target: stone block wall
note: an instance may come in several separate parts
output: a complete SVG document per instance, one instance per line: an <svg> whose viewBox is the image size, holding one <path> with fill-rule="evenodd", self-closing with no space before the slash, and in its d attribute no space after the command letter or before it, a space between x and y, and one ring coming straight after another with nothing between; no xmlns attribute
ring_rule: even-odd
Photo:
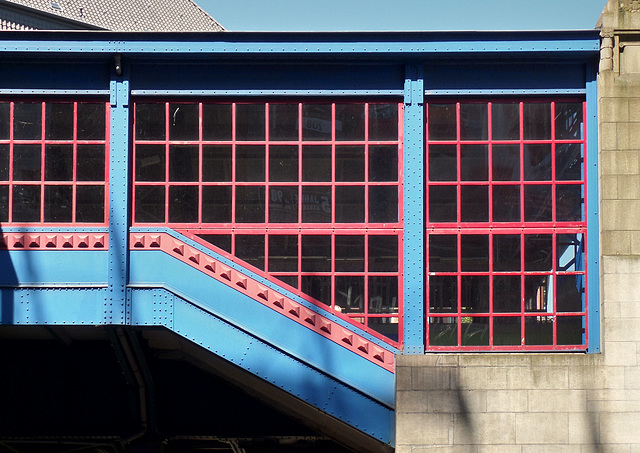
<svg viewBox="0 0 640 453"><path fill-rule="evenodd" d="M455 453L584 453L589 452L640 453L640 0L609 0L598 24L602 31L602 47L599 79L600 259L602 352L598 354L439 354L397 357L396 384L396 452L402 453L450 452Z"/></svg>

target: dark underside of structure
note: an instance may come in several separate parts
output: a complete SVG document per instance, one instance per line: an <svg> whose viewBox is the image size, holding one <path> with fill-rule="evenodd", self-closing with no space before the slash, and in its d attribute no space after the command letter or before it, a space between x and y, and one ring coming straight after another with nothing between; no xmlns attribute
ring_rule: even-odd
<svg viewBox="0 0 640 453"><path fill-rule="evenodd" d="M189 352L173 334L161 329L131 329L108 327L1 327L0 332L0 388L2 392L0 408L0 452L23 453L91 452L95 453L140 452L186 453L210 451L223 452L351 452L302 423L291 414L266 403L251 384L249 376L219 359L204 366L198 358L204 352L195 346ZM274 388L267 399L277 401L280 393Z"/></svg>

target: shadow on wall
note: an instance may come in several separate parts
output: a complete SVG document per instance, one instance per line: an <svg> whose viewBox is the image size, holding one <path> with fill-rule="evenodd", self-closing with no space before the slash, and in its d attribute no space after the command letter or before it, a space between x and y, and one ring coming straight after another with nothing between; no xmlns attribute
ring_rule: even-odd
<svg viewBox="0 0 640 453"><path fill-rule="evenodd" d="M19 283L11 258L9 251L6 246L0 246L0 286L1 300L0 315L0 325L10 325L15 323L14 302L14 297L15 293L14 289ZM0 225L0 237L2 237L2 229Z"/></svg>

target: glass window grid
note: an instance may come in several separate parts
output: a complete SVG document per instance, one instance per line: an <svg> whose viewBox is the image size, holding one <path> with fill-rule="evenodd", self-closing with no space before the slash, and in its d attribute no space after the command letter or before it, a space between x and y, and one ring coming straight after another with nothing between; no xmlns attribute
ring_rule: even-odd
<svg viewBox="0 0 640 453"><path fill-rule="evenodd" d="M34 101L24 100L6 101L2 100L0 104L9 104L9 137L4 139L0 138L0 146L9 145L9 164L7 181L0 181L0 191L5 186L8 193L8 202L7 211L1 220L5 225L38 224L61 224L106 225L108 208L108 192L106 182L109 177L109 151L108 140L110 127L109 122L109 111L108 104L97 101L87 101L76 102L61 100ZM78 138L78 104L95 104L104 105L105 117L104 138L86 140ZM104 150L105 171L102 180L77 180L78 147L83 145L95 145L102 146ZM47 138L47 106L52 104L66 104L73 105L73 137L68 139L55 139ZM40 147L40 177L32 180L19 180L14 178L14 146L33 145ZM47 178L46 173L47 146L62 145L72 146L72 178L68 180L56 180ZM77 219L77 187L101 187L103 192L103 209L101 221L82 221ZM41 113L39 138L27 139L14 138L15 132L15 104L31 104L40 106ZM55 187L64 188L70 188L72 192L71 218L67 220L46 220L46 189ZM36 219L26 221L14 220L14 192L20 187L30 187L37 188L39 195L39 213ZM101 215L96 214L96 218Z"/></svg>
<svg viewBox="0 0 640 453"><path fill-rule="evenodd" d="M519 118L519 138L511 140L492 140L492 102L482 101L457 102L453 101L432 102L426 106L426 152L427 226L426 230L427 302L426 350L585 350L588 343L587 307L588 281L584 268L573 271L565 271L557 268L557 235L582 235L583 253L583 263L586 262L586 243L587 227L585 210L586 202L586 144L584 126L586 122L586 107L583 100L534 100L520 101L498 100L497 103L511 103L518 106ZM540 234L552 236L553 267L547 271L525 271L524 242L526 236ZM435 235L452 235L456 237L457 250L456 270L451 272L432 272L429 268L429 238ZM493 271L493 245L494 237L501 234L516 235L520 237L521 265L519 271ZM483 235L489 237L489 268L485 271L462 271L461 238L469 235ZM431 145L454 145L456 152L456 178L450 181L431 181L429 177L429 150ZM511 181L492 180L492 150L495 145L517 145L519 149L519 179ZM519 221L501 222L493 220L493 205L492 186L515 186L520 188ZM439 105L444 104L455 105L456 138L448 140L429 140L429 105ZM552 217L551 221L525 221L525 187L551 185ZM537 181L525 179L524 164L524 146L543 144L551 146L551 175L548 179ZM447 222L429 221L429 190L438 186L456 187L456 220ZM486 221L462 221L461 210L461 189L466 186L487 186L488 198L488 216ZM517 276L520 280L520 310L516 312L502 312L494 310L494 276ZM485 181L465 181L461 176L461 150L463 145L485 145L487 149L487 176ZM480 140L462 140L461 135L461 105L479 104L487 106L487 138ZM543 312L527 309L525 297L525 279L533 276L551 276L554 299L551 306ZM524 107L528 104L550 104L550 135L548 139L524 139ZM556 105L567 102L581 104L582 126L580 137L572 139L556 139ZM462 278L475 276L488 276L488 308L482 312L464 311L462 304ZM582 310L571 312L558 312L556 302L558 278L564 276L582 277L584 284L582 290ZM564 144L580 145L582 162L580 179L572 180L556 179L556 148ZM580 185L582 198L582 212L580 220L564 221L557 220L556 195L557 189L567 185ZM456 307L450 312L437 312L431 308L431 278L439 276L448 276L456 279ZM494 336L495 322L500 318L516 319L520 328L520 339L517 344L499 345ZM558 344L558 323L571 319L581 320L583 342L579 344ZM528 321L547 322L551 327L551 341L544 344L529 344L526 340L526 330ZM433 324L444 323L450 325L454 342L450 344L432 344L431 331ZM473 344L465 335L473 336L469 329L473 322L483 320L488 338L485 344Z"/></svg>
<svg viewBox="0 0 640 453"><path fill-rule="evenodd" d="M243 235L264 236L264 255L250 262L256 272L276 277L295 276L297 287L290 286L282 281L278 282L294 293L320 305L326 305L351 321L366 328L376 336L400 345L402 334L402 284L400 278L402 274L402 157L402 105L397 103L398 125L397 138L392 140L369 140L369 107L388 103L345 102L337 103L294 102L297 107L297 140L270 140L270 105L292 105L286 102L257 104L264 105L264 140L239 140L236 136L236 113L239 105L255 105L256 103L222 103L231 106L231 137L227 140L204 140L203 135L203 107L214 103L158 102L164 106L164 138L148 140L134 136L133 146L134 160L133 182L134 186L133 212L136 213L136 189L140 187L161 187L164 191L164 219L152 223L133 220L135 226L155 226L162 223L183 233L209 247L213 246L198 236L211 234L230 236L231 250L216 249L236 260L236 237ZM390 235L398 238L398 269L394 272L373 272L368 269L368 248L365 244L365 269L361 272L341 272L335 270L335 237L341 235L358 235L363 237L366 245L371 235ZM387 312L373 313L365 302L360 310L343 311L336 301L336 278L349 276L362 277L366 283L372 277L396 277L398 293L394 308ZM282 187L290 187L297 190L298 200L304 200L303 190L307 187L325 187L331 190L331 222L303 222L303 202L297 205L297 222L269 222L269 204L274 191ZM270 272L268 265L269 237L290 234L298 236L298 272ZM302 236L322 235L331 237L331 270L324 272L302 272ZM169 189L176 186L195 187L198 191L198 207L197 222L169 222ZM198 181L172 182L170 176L170 149L174 145L198 146ZM231 221L226 222L203 222L203 189L207 187L232 187ZM229 181L203 181L203 148L209 145L231 146L231 176ZM142 181L136 179L136 152L139 145L161 145L164 150L164 176L162 181ZM364 222L336 222L335 189L357 187L364 189ZM397 146L397 178L392 181L375 181L369 179L369 150L371 146ZM264 192L265 222L237 222L236 199L237 189L242 187L260 187ZM336 137L336 105L361 105L364 113L364 137L358 140L341 140ZM171 106L198 105L198 140L170 140ZM297 181L270 181L269 149L277 146L293 146L297 148ZM307 146L320 147L331 147L331 181L303 181L303 154ZM247 146L265 146L264 179L260 181L239 181L236 166L238 147ZM389 222L371 222L369 216L369 187L390 187L397 193L397 218ZM339 181L336 175L336 147L359 146L363 148L364 176L361 181ZM303 137L303 108L315 105L327 105L331 107L331 140ZM325 303L315 300L301 290L302 279L306 276L328 277L331 283L330 298ZM397 334L386 335L373 322L397 326ZM364 301L369 300L369 283L364 285ZM137 110L134 106L134 135L136 130L135 123ZM137 103L151 104L146 100Z"/></svg>

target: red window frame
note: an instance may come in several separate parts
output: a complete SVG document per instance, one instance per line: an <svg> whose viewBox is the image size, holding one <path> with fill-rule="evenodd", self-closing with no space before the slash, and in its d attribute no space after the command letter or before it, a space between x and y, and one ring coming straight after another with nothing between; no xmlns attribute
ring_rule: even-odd
<svg viewBox="0 0 640 453"><path fill-rule="evenodd" d="M273 279L297 295L321 306L326 306L351 322L392 344L400 344L402 336L402 243L403 239L402 180L402 104L388 101L370 102L357 101L323 102L278 101L212 102L138 100L134 103L133 178L133 225L137 227L168 226L238 262L238 238L251 237L262 250L241 263L257 273ZM231 153L230 177L223 181L206 181L203 170L203 150L214 146L227 147ZM171 189L176 186L197 188L197 217L193 211L190 222L171 221ZM206 138L203 111L207 106L230 106L231 118L230 135L221 139ZM292 180L272 180L270 176L270 151L276 147L289 147L294 150L298 175ZM206 221L203 211L203 191L211 187L230 192L230 211L223 222ZM156 104L163 106L164 131L149 139L138 137L138 105ZM269 258L270 244L284 236L297 239L297 250L288 257L297 262L295 270L271 271ZM257 189L263 196L264 221L241 221L238 217L238 188ZM139 220L137 213L138 190L147 187L163 191L164 211L152 222ZM397 132L393 138L370 137L370 112L387 104L398 110L394 119ZM397 176L388 180L375 180L370 164L374 151L386 147L397 148ZM296 137L270 137L270 113L280 105L296 109ZM305 152L321 149L330 150L330 178L323 180L304 180ZM190 176L190 181L172 181L171 156L181 146L197 154L197 176ZM391 220L375 221L376 212L370 212L370 193L380 187L397 194L397 212ZM339 222L335 191L351 189L363 195L359 220ZM364 117L360 136L341 140L337 135L341 124L336 111L342 106L354 106L362 111ZM356 147L361 150L362 175L354 179L337 177L337 149ZM358 237L362 244L362 255L358 260L361 266L347 271L336 263L337 243L349 236ZM305 269L304 241L312 237L329 244L330 265L321 264L322 269ZM194 128L189 139L175 139L171 134L172 120L182 105L194 111L197 104L197 134ZM264 106L257 137L240 137L237 111L244 106ZM381 310L372 305L370 289L385 279L396 279L395 307L389 310ZM264 158L257 164L263 177L250 181L238 175L241 149L264 149ZM340 278L354 278L363 282L363 296L358 307L352 310L337 299ZM397 245L397 265L394 269L370 265L377 253L370 254L376 242L384 242L383 236L388 237ZM165 165L151 180L142 180L136 166L142 166L143 154L137 155L146 146L156 147ZM270 206L278 200L278 191L289 191L294 208L293 221L270 221ZM331 215L321 221L304 221L307 209L323 209L321 197L305 192L318 189L327 192ZM303 291L305 277L324 279L329 283L329 294L315 299ZM304 112L316 106L329 110L331 117L312 125L313 119ZM206 235L223 235L230 244L224 246L206 241ZM323 137L305 135L310 129L330 127L331 133ZM392 325L391 339L383 334L388 328L385 323ZM344 208L342 215L351 215Z"/></svg>
<svg viewBox="0 0 640 453"><path fill-rule="evenodd" d="M16 99L14 100L0 100L2 104L9 106L9 119L8 130L9 136L4 138L0 137L0 147L4 146L8 151L8 170L7 179L0 181L0 188L6 187L8 198L7 208L8 212L3 224L9 226L81 225L86 226L105 226L108 221L108 187L107 182L109 178L109 133L110 129L109 114L109 104L105 101L86 99L75 101L60 99L49 99L42 101L36 101L28 99ZM96 139L88 139L78 138L78 105L93 105L104 106L104 134L102 138ZM47 105L73 105L73 136L65 139L57 139L47 138L48 133L47 124ZM15 137L15 119L14 110L16 104L27 104L40 105L41 110L39 138L27 138L23 139ZM78 178L78 147L84 146L99 146L104 148L104 171L101 175L101 179L91 180ZM14 147L23 145L32 146L39 146L39 177L25 180L16 179L14 173ZM78 210L78 191L79 187L102 187L102 221L82 221L77 218ZM39 187L39 212L38 219L15 221L14 216L14 191L20 187ZM49 188L62 188L67 187L71 188L71 218L67 220L48 220L46 212L47 199L46 195ZM47 166L49 158L53 159L47 153L48 147L58 145L72 147L72 175L70 179L58 180L55 175L47 177Z"/></svg>
<svg viewBox="0 0 640 453"><path fill-rule="evenodd" d="M586 251L587 226L586 215L586 104L583 99L482 99L478 100L433 100L426 105L426 266L427 271L426 312L426 349L431 351L470 350L585 350L588 345ZM492 115L495 104L507 104L517 107L517 136L494 138L493 126L498 126ZM481 136L462 136L462 109L482 111ZM517 177L494 177L504 155L501 150L518 149ZM534 119L524 113L539 110L548 121L542 121L543 133L525 132L526 122ZM578 148L580 176L576 176L578 169L573 163L573 174L567 177L560 163L567 149L575 159ZM561 123L566 105L580 107L580 112L571 112L575 136L569 137ZM447 124L437 115L450 116L456 128L444 139L435 128ZM497 255L506 249L514 255L510 263ZM572 210L562 211L567 204L582 210L578 216ZM430 135L430 112L434 112L434 133ZM466 206L463 200L464 191L473 195ZM515 206L517 210L504 215L505 207ZM545 195L532 204L531 194ZM564 262L571 253L575 254L573 264ZM444 166L446 159L455 164L455 168ZM510 189L515 198L503 197ZM578 296L582 299L580 308L575 303ZM510 282L506 290L501 289L504 282ZM509 300L510 307L505 309L505 300ZM470 166L463 169L463 160Z"/></svg>

